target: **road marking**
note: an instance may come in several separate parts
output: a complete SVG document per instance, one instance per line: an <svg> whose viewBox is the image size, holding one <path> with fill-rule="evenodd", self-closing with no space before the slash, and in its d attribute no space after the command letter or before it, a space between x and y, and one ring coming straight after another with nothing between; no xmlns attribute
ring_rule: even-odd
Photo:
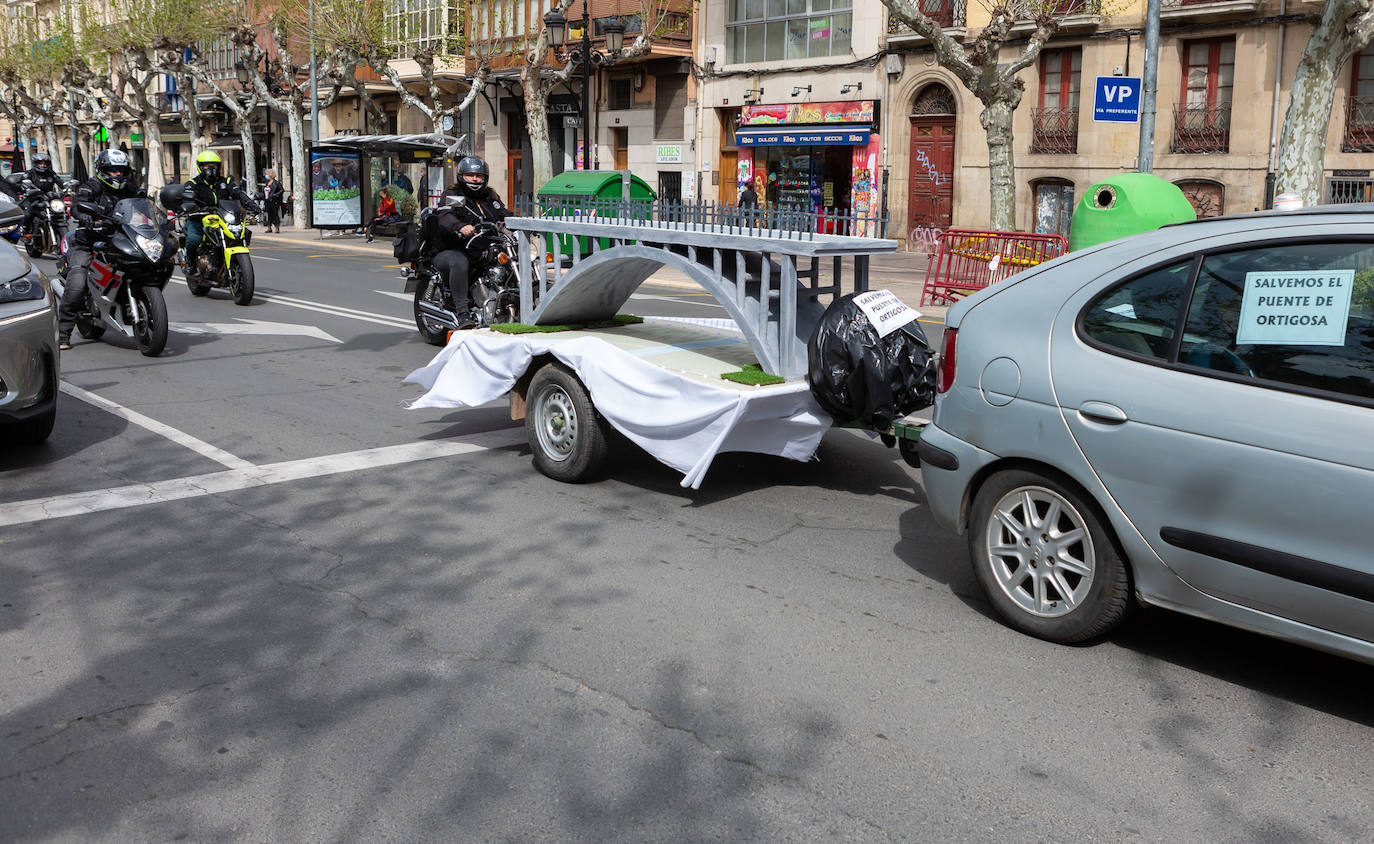
<svg viewBox="0 0 1374 844"><path fill-rule="evenodd" d="M62 392L100 408L168 439L175 443L234 470L244 470L253 468L253 464L188 434L63 380L58 387Z"/></svg>
<svg viewBox="0 0 1374 844"><path fill-rule="evenodd" d="M280 258L274 258L263 255L253 255L253 258L259 260L264 260L276 262L280 262L284 260Z"/></svg>
<svg viewBox="0 0 1374 844"><path fill-rule="evenodd" d="M374 292L385 296L389 296L409 302L413 302L414 298L414 293L399 293L391 291L379 290L374 290Z"/></svg>
<svg viewBox="0 0 1374 844"><path fill-rule="evenodd" d="M702 303L694 302L672 297L653 294L647 294L633 293L630 298L635 299L661 301L679 304L688 304L696 306L723 307L716 303Z"/></svg>
<svg viewBox="0 0 1374 844"><path fill-rule="evenodd" d="M237 318L239 322L228 324L200 323L170 323L169 328L180 333L217 336L234 335L305 336L337 343L343 342L320 328L314 326L273 322L242 318Z"/></svg>
<svg viewBox="0 0 1374 844"><path fill-rule="evenodd" d="M521 426L474 435L463 441L416 442L263 465L141 484L16 502L6 502L0 510L0 527L32 523L53 519L162 503L270 485L504 448L526 443L528 438Z"/></svg>
<svg viewBox="0 0 1374 844"><path fill-rule="evenodd" d="M256 297L265 301L313 311L339 317L358 320L397 328L414 329L413 321L397 317L392 317L330 305L273 294L258 293Z"/></svg>

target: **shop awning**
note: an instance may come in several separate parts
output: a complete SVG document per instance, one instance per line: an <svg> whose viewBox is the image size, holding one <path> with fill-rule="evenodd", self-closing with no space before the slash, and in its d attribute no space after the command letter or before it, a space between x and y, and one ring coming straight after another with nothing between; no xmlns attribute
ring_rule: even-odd
<svg viewBox="0 0 1374 844"><path fill-rule="evenodd" d="M436 153L444 153L461 143L465 138L431 133L380 135L339 135L319 141L323 145L351 147L373 154L394 153L408 151L428 151Z"/></svg>
<svg viewBox="0 0 1374 844"><path fill-rule="evenodd" d="M207 146L208 149L242 149L242 141L240 137L236 135L225 135L214 138Z"/></svg>
<svg viewBox="0 0 1374 844"><path fill-rule="evenodd" d="M850 125L820 126L805 127L771 126L739 127L735 132L737 146L818 146L841 145L867 145L872 128L871 123Z"/></svg>

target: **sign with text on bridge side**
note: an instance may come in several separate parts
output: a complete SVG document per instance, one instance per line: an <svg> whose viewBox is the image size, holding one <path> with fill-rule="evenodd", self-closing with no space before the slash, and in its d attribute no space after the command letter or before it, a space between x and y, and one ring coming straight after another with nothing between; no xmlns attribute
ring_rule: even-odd
<svg viewBox="0 0 1374 844"><path fill-rule="evenodd" d="M1246 274L1236 341L1237 345L1256 344L1278 344L1308 346L1340 346L1345 344L1348 317L1352 299L1354 268L1343 270L1250 272Z"/></svg>
<svg viewBox="0 0 1374 844"><path fill-rule="evenodd" d="M1093 120L1097 122L1115 122L1138 123L1141 100L1142 80L1138 77L1098 76L1094 88Z"/></svg>
<svg viewBox="0 0 1374 844"><path fill-rule="evenodd" d="M922 314L903 303L893 292L884 289L866 292L856 295L853 301L865 314L880 336L885 337L905 325L919 318Z"/></svg>

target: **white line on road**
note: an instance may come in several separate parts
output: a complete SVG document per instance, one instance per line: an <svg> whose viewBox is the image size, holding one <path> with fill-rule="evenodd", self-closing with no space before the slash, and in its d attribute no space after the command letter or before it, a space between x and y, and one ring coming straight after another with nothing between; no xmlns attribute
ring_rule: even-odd
<svg viewBox="0 0 1374 844"><path fill-rule="evenodd" d="M397 298L412 303L415 297L413 293L399 293L391 291L379 290L374 290L374 292L382 295Z"/></svg>
<svg viewBox="0 0 1374 844"><path fill-rule="evenodd" d="M232 469L240 470L253 468L253 464L188 434L65 381L60 384L60 391L105 410L128 421Z"/></svg>
<svg viewBox="0 0 1374 844"><path fill-rule="evenodd" d="M416 442L245 468L108 489L3 504L0 508L0 527L39 522L57 518L156 504L256 487L498 449L526 443L524 427L512 427L470 436L466 441Z"/></svg>
<svg viewBox="0 0 1374 844"><path fill-rule="evenodd" d="M276 262L280 262L284 260L280 258L274 258L263 255L254 255L253 258L255 260L263 260Z"/></svg>
<svg viewBox="0 0 1374 844"><path fill-rule="evenodd" d="M352 319L399 328L414 329L414 321L388 316L305 300L273 294L261 294L257 297L265 301L313 311L343 318Z"/></svg>

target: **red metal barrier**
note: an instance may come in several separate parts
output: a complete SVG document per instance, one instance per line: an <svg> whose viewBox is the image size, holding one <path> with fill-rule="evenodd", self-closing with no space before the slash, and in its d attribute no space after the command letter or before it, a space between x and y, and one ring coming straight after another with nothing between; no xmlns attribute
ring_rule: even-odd
<svg viewBox="0 0 1374 844"><path fill-rule="evenodd" d="M1057 257L1067 251L1067 240L1063 235L960 229L950 228L940 235L936 252L928 265L921 304L951 303L964 296L1002 280L1015 273Z"/></svg>

